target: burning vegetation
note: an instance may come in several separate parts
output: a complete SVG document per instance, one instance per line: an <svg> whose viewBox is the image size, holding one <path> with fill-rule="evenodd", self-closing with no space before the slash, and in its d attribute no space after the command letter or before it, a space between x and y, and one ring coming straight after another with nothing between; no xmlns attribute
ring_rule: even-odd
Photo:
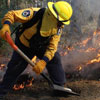
<svg viewBox="0 0 100 100"><path fill-rule="evenodd" d="M62 57L62 61L64 66L64 68L66 72L67 78L71 78L70 77L72 78L73 75L74 78L78 78L93 79L98 79L99 81L100 75L98 72L98 71L100 68L100 29L98 28L97 30L92 33L91 31L91 35L88 36L83 39L82 37L81 42L79 42L79 41L71 46L69 45L70 46L65 46L63 47L62 45L62 49L59 51L61 51L60 53ZM96 72L97 70L97 74Z"/></svg>
<svg viewBox="0 0 100 100"><path fill-rule="evenodd" d="M34 78L28 74L24 74L20 76L17 81L13 88L15 90L20 90L26 87L28 87L32 86L32 84L34 80Z"/></svg>

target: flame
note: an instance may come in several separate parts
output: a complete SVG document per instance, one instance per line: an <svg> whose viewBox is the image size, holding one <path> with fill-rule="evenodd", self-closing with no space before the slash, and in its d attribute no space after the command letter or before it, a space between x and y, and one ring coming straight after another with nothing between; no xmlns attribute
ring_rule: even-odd
<svg viewBox="0 0 100 100"><path fill-rule="evenodd" d="M90 36L89 38L88 38L84 40L80 43L79 42L80 46L84 47L82 46L86 46L86 45L91 38Z"/></svg>
<svg viewBox="0 0 100 100"><path fill-rule="evenodd" d="M35 64L36 62L37 57L35 55L32 59L32 60Z"/></svg>
<svg viewBox="0 0 100 100"><path fill-rule="evenodd" d="M63 56L64 54L64 56L68 54L68 52L64 52Z"/></svg>
<svg viewBox="0 0 100 100"><path fill-rule="evenodd" d="M78 68L79 71L82 70L82 66L79 66L79 70Z"/></svg>
<svg viewBox="0 0 100 100"><path fill-rule="evenodd" d="M83 50L84 52L89 53L93 51L97 52L97 55L92 59L88 61L86 61L88 62L83 65L86 66L89 64L98 63L100 63L100 50L98 50L98 48L100 45L99 41L100 42L99 36L100 38L100 29L99 31L97 30L93 33L94 39L93 40L95 41L92 41L96 43L93 45L99 46L97 47L92 48L94 47L87 48L86 50ZM83 46L86 46L88 42L91 38L87 38L86 40L82 41L82 43L79 43ZM82 70L82 66L78 66L78 70ZM80 51L81 53L81 50Z"/></svg>
<svg viewBox="0 0 100 100"><path fill-rule="evenodd" d="M84 52L89 52L97 50L94 48L89 48Z"/></svg>
<svg viewBox="0 0 100 100"><path fill-rule="evenodd" d="M34 79L33 77L31 80L27 80L27 82L23 82L22 84L15 84L13 87L13 88L15 91L23 89L26 87L31 87L32 85L32 83Z"/></svg>
<svg viewBox="0 0 100 100"><path fill-rule="evenodd" d="M74 49L77 54L77 52L81 54L82 54L82 53L86 55L87 56L83 56L85 57L88 56L88 57L87 60L86 62L86 60L82 62L83 63L78 62L79 64L76 68L75 66L76 70L81 71L83 68L84 67L89 65L87 64L100 63L100 30L97 30L93 32L93 35L89 36L91 37L88 37L80 42L77 43L72 46L74 47L68 46L66 46L66 51L62 52L64 51L61 51L61 55L64 56L66 55L73 50L74 52ZM73 51L72 55L74 53ZM90 57L89 56L88 55L89 53ZM93 53L93 57L92 55Z"/></svg>
<svg viewBox="0 0 100 100"><path fill-rule="evenodd" d="M90 64L100 62L100 53L99 55L98 53L96 58L89 61L88 62L87 64Z"/></svg>
<svg viewBox="0 0 100 100"><path fill-rule="evenodd" d="M5 66L5 64L1 64L0 66L0 70L2 70Z"/></svg>
<svg viewBox="0 0 100 100"><path fill-rule="evenodd" d="M69 46L65 48L69 51L72 51L74 48L70 46Z"/></svg>
<svg viewBox="0 0 100 100"><path fill-rule="evenodd" d="M100 62L100 58L96 59L94 59L87 63L88 64L96 62Z"/></svg>
<svg viewBox="0 0 100 100"><path fill-rule="evenodd" d="M63 49L66 51L60 51L60 55L62 56L66 56L70 51L74 50L74 48L70 46L66 46L64 47L63 45Z"/></svg>
<svg viewBox="0 0 100 100"><path fill-rule="evenodd" d="M96 30L93 34L95 36L97 34Z"/></svg>
<svg viewBox="0 0 100 100"><path fill-rule="evenodd" d="M82 70L82 66L80 64L79 66L75 68L79 71L81 71Z"/></svg>
<svg viewBox="0 0 100 100"><path fill-rule="evenodd" d="M34 79L32 77L32 80L28 80L28 84L26 84L26 87L28 87L32 86L32 82Z"/></svg>
<svg viewBox="0 0 100 100"><path fill-rule="evenodd" d="M21 85L15 84L13 88L15 90L19 90L24 88L24 84L19 84Z"/></svg>

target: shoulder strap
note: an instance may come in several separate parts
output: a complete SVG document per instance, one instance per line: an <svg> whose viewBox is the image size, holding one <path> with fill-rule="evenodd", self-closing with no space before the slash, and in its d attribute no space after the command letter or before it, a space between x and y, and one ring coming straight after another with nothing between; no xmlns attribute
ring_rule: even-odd
<svg viewBox="0 0 100 100"><path fill-rule="evenodd" d="M14 32L15 34L20 28L21 30L20 34L23 33L24 30L32 26L36 23L37 23L38 20L40 20L40 22L41 22L43 15L45 11L45 8L42 8L38 11L34 11L34 15L33 15L32 19L27 22L23 24L18 25L11 34L12 36ZM19 32L18 31L18 33L19 33Z"/></svg>
<svg viewBox="0 0 100 100"><path fill-rule="evenodd" d="M37 23L38 20L42 20L43 15L45 10L45 8L42 8L38 11L34 12L34 15L32 19L27 22L23 24L24 29L26 29L32 26Z"/></svg>

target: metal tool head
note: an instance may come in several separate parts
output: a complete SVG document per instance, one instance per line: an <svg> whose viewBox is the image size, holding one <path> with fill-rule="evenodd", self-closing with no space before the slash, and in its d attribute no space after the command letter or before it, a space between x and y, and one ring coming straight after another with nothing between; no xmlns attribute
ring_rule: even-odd
<svg viewBox="0 0 100 100"><path fill-rule="evenodd" d="M69 88L68 88L54 84L53 87L53 89L57 92L62 93L64 95L73 95L80 96L80 94L73 91Z"/></svg>
<svg viewBox="0 0 100 100"><path fill-rule="evenodd" d="M63 94L63 96L66 95L73 95L80 96L80 94L73 91L69 88L65 88L65 87L54 84L53 83L48 76L47 76L43 73L40 74L47 80L50 87L51 88L52 88L54 92L55 90L56 95L59 91L60 94Z"/></svg>

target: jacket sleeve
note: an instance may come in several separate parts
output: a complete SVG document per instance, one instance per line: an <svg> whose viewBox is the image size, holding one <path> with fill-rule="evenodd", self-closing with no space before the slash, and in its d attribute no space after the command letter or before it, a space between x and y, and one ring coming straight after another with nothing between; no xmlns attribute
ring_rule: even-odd
<svg viewBox="0 0 100 100"><path fill-rule="evenodd" d="M50 39L50 43L44 55L44 59L45 58L49 59L45 61L47 62L50 61L54 56L54 55L57 50L59 40L60 42L61 33L60 35L56 35L52 36L51 41Z"/></svg>
<svg viewBox="0 0 100 100"><path fill-rule="evenodd" d="M2 20L2 24L12 24L16 22L23 23L27 22L29 20L33 17L34 11L36 11L40 9L41 8L26 8L28 9L14 10L8 11L7 15L6 13L3 19Z"/></svg>

